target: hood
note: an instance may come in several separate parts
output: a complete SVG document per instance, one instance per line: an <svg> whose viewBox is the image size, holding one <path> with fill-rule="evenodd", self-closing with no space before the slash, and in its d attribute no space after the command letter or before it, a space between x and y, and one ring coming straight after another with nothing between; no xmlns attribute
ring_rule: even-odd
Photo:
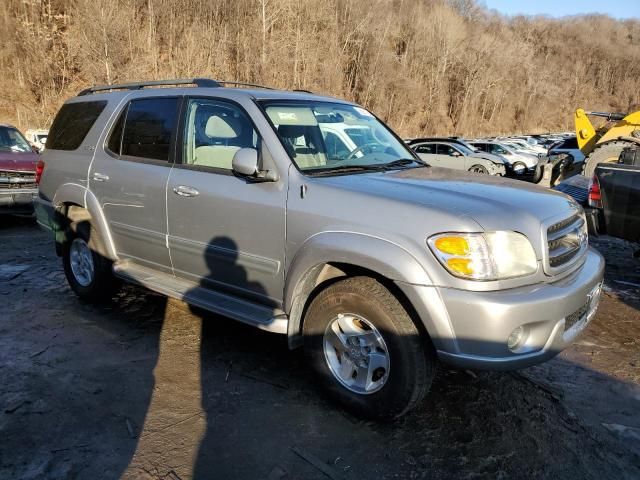
<svg viewBox="0 0 640 480"><path fill-rule="evenodd" d="M0 170L24 171L31 172L35 172L37 162L39 158L38 154L30 152L6 152L0 151Z"/></svg>
<svg viewBox="0 0 640 480"><path fill-rule="evenodd" d="M472 154L468 156L470 156L476 158L480 158L488 160L494 163L502 165L507 163L503 157L494 154L483 152L475 152Z"/></svg>
<svg viewBox="0 0 640 480"><path fill-rule="evenodd" d="M385 197L395 200L422 206L458 217L470 217L485 231L505 230L518 231L529 237L538 253L540 252L541 225L554 217L567 218L581 209L569 196L521 181L434 167L425 167L392 172L348 175L322 178L323 182L327 182L336 187L378 197ZM397 212L388 212L389 215L397 215ZM430 216L425 209L426 217Z"/></svg>

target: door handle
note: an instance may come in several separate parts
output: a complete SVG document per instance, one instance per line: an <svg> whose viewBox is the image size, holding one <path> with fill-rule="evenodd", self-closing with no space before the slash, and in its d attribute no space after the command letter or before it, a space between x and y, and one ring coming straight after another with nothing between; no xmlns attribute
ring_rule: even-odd
<svg viewBox="0 0 640 480"><path fill-rule="evenodd" d="M110 176L95 172L93 174L93 180L100 182L104 182L109 180L109 177Z"/></svg>
<svg viewBox="0 0 640 480"><path fill-rule="evenodd" d="M173 192L176 194L180 196L187 197L194 197L200 194L198 190L194 188L189 186L180 185L173 188Z"/></svg>

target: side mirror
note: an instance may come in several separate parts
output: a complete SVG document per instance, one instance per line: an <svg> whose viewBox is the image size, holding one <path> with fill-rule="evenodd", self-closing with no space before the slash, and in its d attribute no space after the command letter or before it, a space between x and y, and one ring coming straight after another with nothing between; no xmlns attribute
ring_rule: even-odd
<svg viewBox="0 0 640 480"><path fill-rule="evenodd" d="M461 155L462 154L456 151L455 151L453 152L452 152L451 156L456 157L460 157Z"/></svg>
<svg viewBox="0 0 640 480"><path fill-rule="evenodd" d="M255 176L258 172L258 153L256 149L250 148L240 148L234 155L232 162L232 168L234 172L244 176Z"/></svg>
<svg viewBox="0 0 640 480"><path fill-rule="evenodd" d="M235 173L244 177L248 177L251 181L258 182L268 182L277 181L278 177L276 173L268 170L264 171L259 170L258 165L258 151L253 148L240 148L234 155L232 162L232 169Z"/></svg>

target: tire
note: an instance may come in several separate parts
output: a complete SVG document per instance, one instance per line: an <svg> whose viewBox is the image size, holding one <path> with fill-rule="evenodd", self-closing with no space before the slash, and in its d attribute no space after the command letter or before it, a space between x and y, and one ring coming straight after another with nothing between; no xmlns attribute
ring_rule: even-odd
<svg viewBox="0 0 640 480"><path fill-rule="evenodd" d="M468 171L471 172L482 174L488 174L488 170L482 165L477 164L472 166L471 166Z"/></svg>
<svg viewBox="0 0 640 480"><path fill-rule="evenodd" d="M589 178L593 176L596 167L598 163L613 163L617 162L620 154L624 147L635 145L635 143L624 141L612 141L597 147L591 152L585 160L583 168L583 175Z"/></svg>
<svg viewBox="0 0 640 480"><path fill-rule="evenodd" d="M542 180L543 176L543 163L538 163L535 168L532 180L533 183L537 184Z"/></svg>
<svg viewBox="0 0 640 480"><path fill-rule="evenodd" d="M312 301L305 316L303 327L304 347L307 360L331 396L355 414L363 417L381 419L397 418L408 412L422 400L428 391L435 373L436 357L429 339L424 337L396 297L378 281L369 277L352 277L335 283L319 293ZM351 327L367 336L358 346L346 346L340 340L340 336L332 333L338 331L344 335ZM356 365L348 358L364 360L369 367L367 376L356 373ZM348 386L340 377L340 369L354 373L341 376L354 384ZM351 350L340 355L334 345ZM354 350L361 353L359 357L353 355ZM373 344L365 340L378 339ZM373 360L378 367L373 369ZM371 352L363 354L369 348ZM378 333L383 342L377 338Z"/></svg>
<svg viewBox="0 0 640 480"><path fill-rule="evenodd" d="M71 224L67 235L67 239L64 244L62 259L64 271L69 285L76 295L83 300L91 302L104 302L112 297L119 283L115 278L112 271L112 262L97 252L97 246L101 244L101 240L97 231L92 228L88 221Z"/></svg>
<svg viewBox="0 0 640 480"><path fill-rule="evenodd" d="M517 175L520 176L527 172L526 171L527 167L526 166L523 162L517 161L513 163L512 168L513 172ZM518 169L520 169L520 173L518 173Z"/></svg>

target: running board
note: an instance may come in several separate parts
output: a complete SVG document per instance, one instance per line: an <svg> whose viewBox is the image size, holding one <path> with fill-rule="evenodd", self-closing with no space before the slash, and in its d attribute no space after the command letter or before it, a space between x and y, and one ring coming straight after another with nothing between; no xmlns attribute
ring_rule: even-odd
<svg viewBox="0 0 640 480"><path fill-rule="evenodd" d="M115 263L113 269L115 275L123 280L140 285L149 289L214 313L219 314L273 333L287 334L288 318L282 310L261 305L223 293L204 288L193 282L137 265L125 260Z"/></svg>

